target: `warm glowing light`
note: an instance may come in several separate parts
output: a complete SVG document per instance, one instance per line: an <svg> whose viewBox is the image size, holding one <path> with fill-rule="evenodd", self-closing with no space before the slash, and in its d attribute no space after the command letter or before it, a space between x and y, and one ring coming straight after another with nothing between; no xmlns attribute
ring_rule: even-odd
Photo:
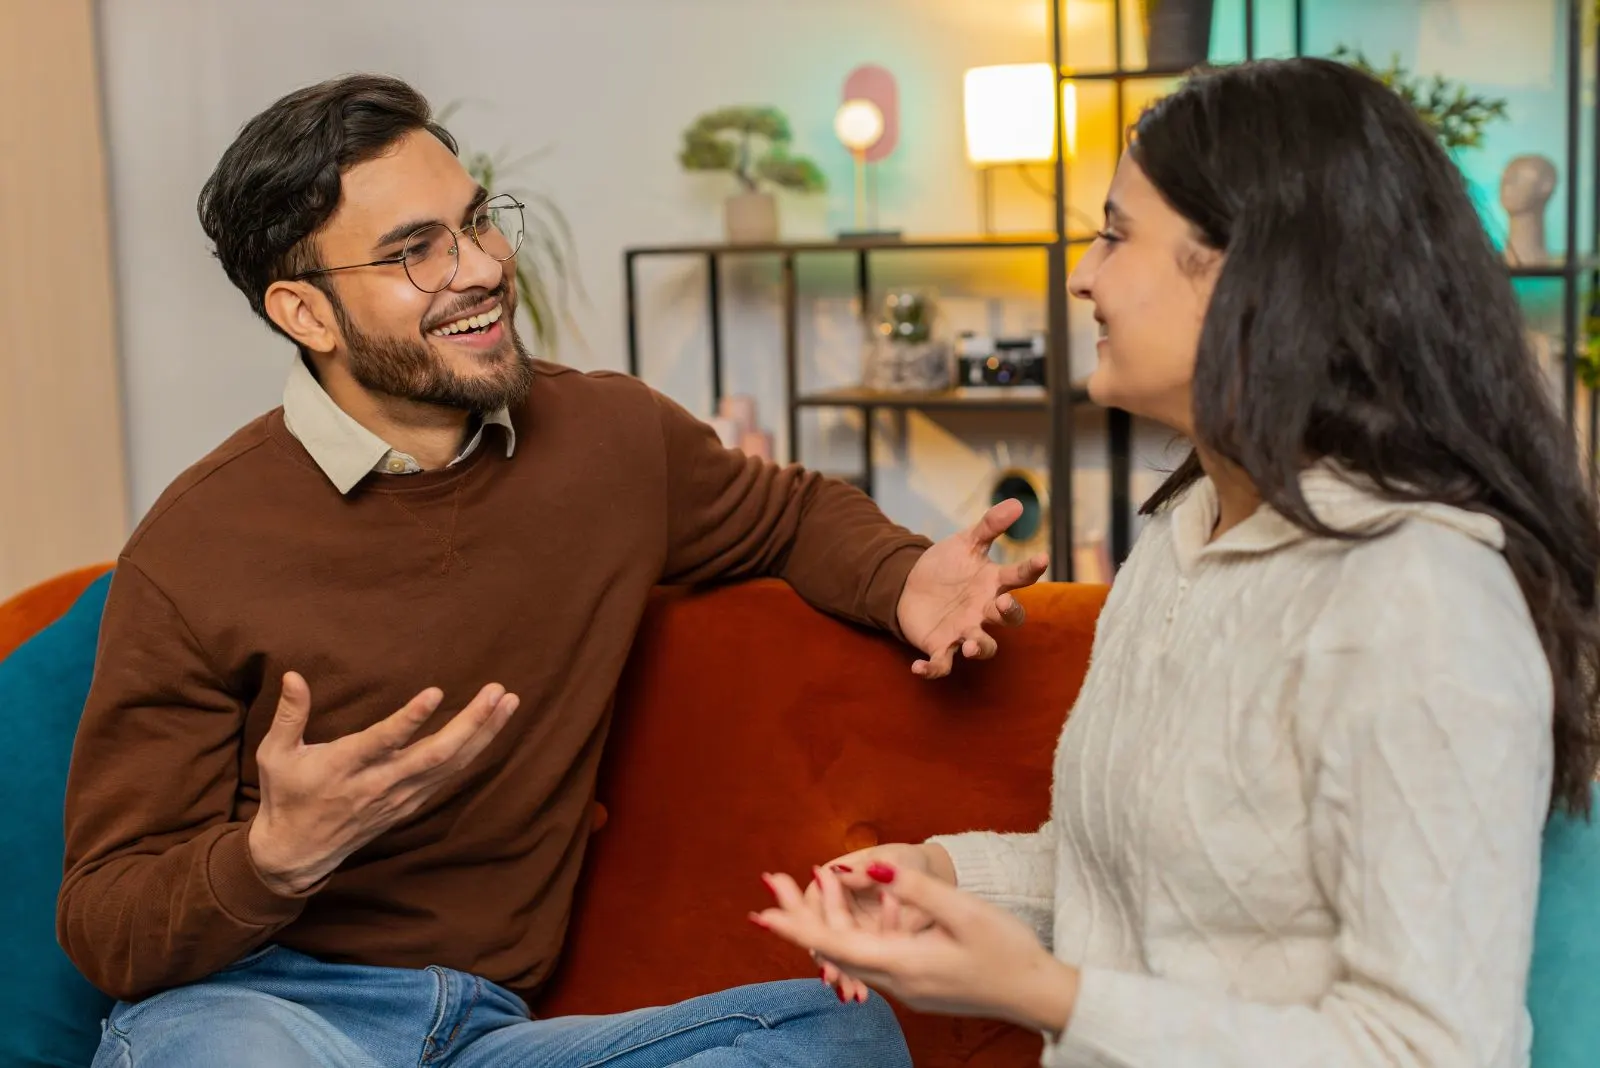
<svg viewBox="0 0 1600 1068"><path fill-rule="evenodd" d="M835 132L842 144L854 152L864 152L878 142L884 131L884 117L879 107L868 99L853 99L844 102L837 111L834 124Z"/></svg>
<svg viewBox="0 0 1600 1068"><path fill-rule="evenodd" d="M966 72L964 98L966 144L968 160L976 165L1051 161L1055 155L1055 72L1049 64L1019 64L974 68ZM1061 103L1068 155L1074 154L1076 137L1076 96L1071 82L1063 84Z"/></svg>

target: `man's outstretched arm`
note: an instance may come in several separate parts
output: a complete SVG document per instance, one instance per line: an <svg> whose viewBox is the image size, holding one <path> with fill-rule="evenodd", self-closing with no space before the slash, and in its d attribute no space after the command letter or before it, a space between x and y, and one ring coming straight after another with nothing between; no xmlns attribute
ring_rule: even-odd
<svg viewBox="0 0 1600 1068"><path fill-rule="evenodd" d="M889 521L869 497L847 484L794 465L782 466L725 448L711 428L662 395L654 394L662 428L668 487L668 542L663 581L671 583L726 581L766 574L784 579L811 605L839 617L891 631L925 653L914 669L930 678L948 673L954 655L990 656L996 645L983 627L1021 623L1021 610L1009 591L1036 582L1049 563L1044 557L1003 569L988 559L989 546L1021 513L1015 502L995 506L974 528L935 544Z"/></svg>

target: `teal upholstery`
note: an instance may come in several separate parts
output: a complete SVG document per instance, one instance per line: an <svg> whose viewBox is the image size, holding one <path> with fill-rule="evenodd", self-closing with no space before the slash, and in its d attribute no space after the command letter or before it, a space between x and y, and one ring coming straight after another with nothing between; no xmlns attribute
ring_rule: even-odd
<svg viewBox="0 0 1600 1068"><path fill-rule="evenodd" d="M89 985L60 949L55 933L55 902L61 879L64 847L62 813L66 778L74 736L91 681L99 624L110 580L108 573L91 584L64 615L0 661L0 813L0 852L6 867L8 932L0 941L0 1003L6 1006L9 1023L0 1033L0 1063L12 1068L85 1068L92 1059L111 1000Z"/></svg>

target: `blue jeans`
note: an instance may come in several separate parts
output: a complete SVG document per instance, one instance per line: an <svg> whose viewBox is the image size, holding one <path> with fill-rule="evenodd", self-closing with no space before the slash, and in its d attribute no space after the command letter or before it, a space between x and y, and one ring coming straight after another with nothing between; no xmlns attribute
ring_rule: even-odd
<svg viewBox="0 0 1600 1068"><path fill-rule="evenodd" d="M909 1052L891 1009L876 995L865 1004L841 1004L832 990L813 978L737 988L664 1007L644 1008L615 1015L532 1019L524 1002L504 989L473 975L436 967L419 970L325 963L287 949L271 946L202 981L113 1008L92 1068L600 1068L821 1068L911 1068Z"/></svg>

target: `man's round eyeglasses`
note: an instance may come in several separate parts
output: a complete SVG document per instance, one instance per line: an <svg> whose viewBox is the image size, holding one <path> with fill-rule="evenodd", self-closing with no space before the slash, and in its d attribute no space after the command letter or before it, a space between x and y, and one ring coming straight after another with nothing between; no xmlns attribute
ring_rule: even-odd
<svg viewBox="0 0 1600 1068"><path fill-rule="evenodd" d="M310 270L294 275L296 281L316 275L373 266L402 265L412 284L425 293L438 293L453 283L459 264L459 237L468 235L481 251L500 262L510 260L517 254L524 236L524 205L507 193L488 199L474 214L471 221L459 232L439 222L418 228L406 237L399 255L369 262Z"/></svg>

